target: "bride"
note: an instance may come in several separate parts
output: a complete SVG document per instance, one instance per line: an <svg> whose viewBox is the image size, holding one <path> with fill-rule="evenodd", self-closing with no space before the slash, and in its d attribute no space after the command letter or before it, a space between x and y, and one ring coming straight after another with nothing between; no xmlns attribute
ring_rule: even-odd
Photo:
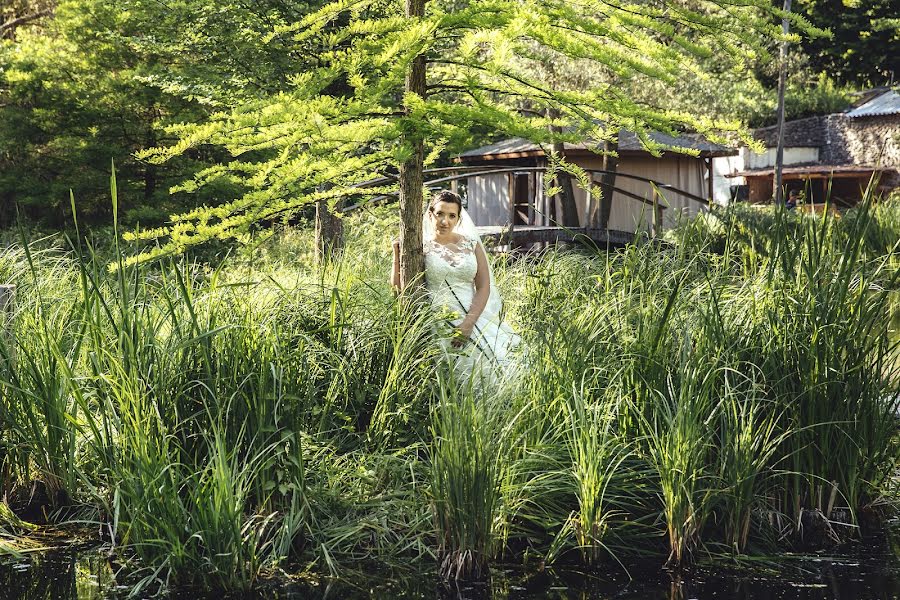
<svg viewBox="0 0 900 600"><path fill-rule="evenodd" d="M469 374L480 373L494 380L511 375L512 361L511 354L520 339L503 319L502 302L482 243L473 222L463 207L460 197L451 191L443 190L434 195L423 218L423 246L425 257L425 282L431 298L432 307L438 315L445 315L452 327L451 335L443 337L442 344L444 349L455 356L457 368ZM399 241L395 240L393 246L393 262L392 283L396 288L400 285Z"/></svg>

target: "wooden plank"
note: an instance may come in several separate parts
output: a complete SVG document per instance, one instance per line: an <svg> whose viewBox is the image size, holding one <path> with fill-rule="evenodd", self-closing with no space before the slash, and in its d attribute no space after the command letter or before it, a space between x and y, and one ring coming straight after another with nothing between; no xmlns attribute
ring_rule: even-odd
<svg viewBox="0 0 900 600"><path fill-rule="evenodd" d="M656 238L661 232L660 228L661 226L661 211L659 205L659 195L655 187L652 189L652 206L651 229L651 238Z"/></svg>
<svg viewBox="0 0 900 600"><path fill-rule="evenodd" d="M0 335L6 348L7 355L10 359L14 367L15 364L15 355L14 348L12 344L13 339L12 330L13 320L12 322L16 285L0 285ZM0 354L0 361L4 361L3 354Z"/></svg>

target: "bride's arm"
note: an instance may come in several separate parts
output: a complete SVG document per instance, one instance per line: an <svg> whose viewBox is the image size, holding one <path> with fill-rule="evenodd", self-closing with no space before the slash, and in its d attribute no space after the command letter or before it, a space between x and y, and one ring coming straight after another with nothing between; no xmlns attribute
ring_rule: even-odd
<svg viewBox="0 0 900 600"><path fill-rule="evenodd" d="M474 280L475 292L472 303L466 316L458 328L466 337L470 336L477 321L483 312L490 296L490 272L485 253L481 243L476 245L475 252L477 267L477 271Z"/></svg>
<svg viewBox="0 0 900 600"><path fill-rule="evenodd" d="M391 285L395 290L399 290L401 281L400 272L400 243L398 239L394 239L392 244L393 250L393 263L391 275Z"/></svg>

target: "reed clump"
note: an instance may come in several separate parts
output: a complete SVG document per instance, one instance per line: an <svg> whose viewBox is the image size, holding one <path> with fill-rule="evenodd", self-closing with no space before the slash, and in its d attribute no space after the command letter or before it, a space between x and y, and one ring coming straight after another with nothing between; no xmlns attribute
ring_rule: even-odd
<svg viewBox="0 0 900 600"><path fill-rule="evenodd" d="M107 259L77 241L65 252L24 243L0 252L0 275L20 287L10 335L0 336L0 483L3 497L38 480L53 492L43 508L50 521L92 513L128 568L148 588L187 586L246 590L283 569L311 568L332 573L359 561L435 564L447 578L484 578L494 562L533 559L591 564L649 555L679 566L710 554L764 553L826 546L861 536L890 511L897 460L899 270L897 208L871 199L843 218L740 208L714 212L670 232L668 243L636 244L612 253L561 249L499 266L498 281L523 342L516 385L497 391L462 381L441 359L431 312L392 294L387 284L389 241L380 233L389 217L372 212L348 221L349 246L340 261L320 268L309 263L309 239L295 231L212 265L181 259L125 268L124 250Z"/></svg>

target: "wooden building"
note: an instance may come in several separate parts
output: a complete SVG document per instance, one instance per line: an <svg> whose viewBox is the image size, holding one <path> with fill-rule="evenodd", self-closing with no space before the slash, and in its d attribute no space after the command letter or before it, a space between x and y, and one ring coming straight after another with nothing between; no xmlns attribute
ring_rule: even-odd
<svg viewBox="0 0 900 600"><path fill-rule="evenodd" d="M600 213L587 191L575 185L575 194L580 226L629 232L652 229L655 214L659 220L657 227L670 227L683 215L695 215L706 207L712 195L712 158L737 154L736 150L714 144L696 135L687 135L676 138L661 134L651 134L655 141L668 147L689 148L697 152L696 156L669 151L656 158L644 149L634 133L622 130L619 137L617 174L607 223L589 221ZM465 195L470 213L477 226L550 226L558 223L561 212L560 197L548 198L543 192L544 172L549 162L542 147L520 138L513 138L463 153L456 159L469 173L465 180ZM564 157L588 172L594 185L600 185L604 158L594 150L594 144L565 144Z"/></svg>
<svg viewBox="0 0 900 600"><path fill-rule="evenodd" d="M900 186L900 94L891 89L878 91L861 104L844 112L785 122L783 180L787 189L803 191L809 203L824 203L829 193L831 203L850 207L860 200L873 175L878 179L878 192L888 192ZM745 168L727 176L747 186L748 201L755 203L770 202L773 195L773 185L777 129L773 126L754 130L754 136L766 146L766 152L757 155L745 148L741 150Z"/></svg>

